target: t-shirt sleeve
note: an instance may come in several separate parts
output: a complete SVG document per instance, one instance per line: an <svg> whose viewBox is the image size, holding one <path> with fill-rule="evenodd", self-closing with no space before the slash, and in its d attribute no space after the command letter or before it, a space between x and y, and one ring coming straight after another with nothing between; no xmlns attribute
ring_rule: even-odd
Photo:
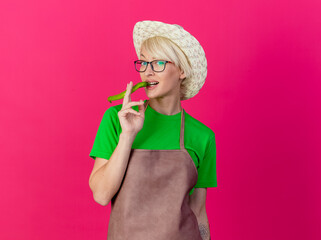
<svg viewBox="0 0 321 240"><path fill-rule="evenodd" d="M204 188L217 187L217 182L216 161L216 146L215 135L214 135L209 142L205 152L204 157L199 163L198 174L198 179L195 188Z"/></svg>
<svg viewBox="0 0 321 240"><path fill-rule="evenodd" d="M119 133L118 135L120 123L119 122L117 110L115 108L111 107L111 108L107 109L104 114L100 124L94 141L93 146L89 155L91 158L96 159L96 157L103 158L109 160L112 154L117 146L119 139Z"/></svg>

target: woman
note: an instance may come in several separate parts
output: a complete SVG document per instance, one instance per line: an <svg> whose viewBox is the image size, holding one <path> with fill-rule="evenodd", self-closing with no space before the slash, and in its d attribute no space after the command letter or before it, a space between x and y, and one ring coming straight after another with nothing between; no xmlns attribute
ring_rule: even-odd
<svg viewBox="0 0 321 240"><path fill-rule="evenodd" d="M110 202L112 207L108 229L108 240L129 239L134 240L138 239L159 240L172 239L193 240L210 239L209 226L205 205L207 187L217 187L216 174L216 149L214 132L209 128L188 114L181 108L181 100L186 100L196 95L205 82L207 71L207 63L203 49L197 40L180 26L175 24L168 24L156 21L142 21L135 24L133 35L135 49L139 60L135 61L135 68L140 74L142 81L154 82L156 85L144 88L149 100L132 102L130 94L133 86L132 82L128 83L123 103L109 108L105 113L99 127L93 147L89 156L96 160L89 180L89 184L96 202L105 206Z"/></svg>

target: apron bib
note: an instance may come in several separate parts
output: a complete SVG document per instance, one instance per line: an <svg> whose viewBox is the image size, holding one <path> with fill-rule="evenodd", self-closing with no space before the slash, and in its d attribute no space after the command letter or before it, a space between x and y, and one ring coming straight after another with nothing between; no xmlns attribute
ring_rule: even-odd
<svg viewBox="0 0 321 240"><path fill-rule="evenodd" d="M184 146L184 109L181 113L180 150L163 150L131 149L128 165L121 185L119 190L111 200L111 211L108 229L107 240L202 240L198 226L197 218L189 206L189 193L197 183L198 173L195 164ZM147 109L148 100L145 102Z"/></svg>

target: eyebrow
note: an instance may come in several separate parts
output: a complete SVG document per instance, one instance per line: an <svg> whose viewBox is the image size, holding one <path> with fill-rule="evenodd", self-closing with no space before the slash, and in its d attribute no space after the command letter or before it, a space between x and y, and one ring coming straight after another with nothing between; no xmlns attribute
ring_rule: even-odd
<svg viewBox="0 0 321 240"><path fill-rule="evenodd" d="M139 55L144 56L142 57L147 58L142 54ZM154 56L153 59L156 59Z"/></svg>

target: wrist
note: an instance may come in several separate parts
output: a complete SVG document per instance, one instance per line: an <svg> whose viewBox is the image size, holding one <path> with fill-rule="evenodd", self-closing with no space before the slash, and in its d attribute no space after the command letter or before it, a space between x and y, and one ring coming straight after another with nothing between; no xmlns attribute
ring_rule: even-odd
<svg viewBox="0 0 321 240"><path fill-rule="evenodd" d="M128 140L133 141L134 141L135 137L136 137L137 133L129 132L121 132L120 137L121 138L128 141Z"/></svg>

